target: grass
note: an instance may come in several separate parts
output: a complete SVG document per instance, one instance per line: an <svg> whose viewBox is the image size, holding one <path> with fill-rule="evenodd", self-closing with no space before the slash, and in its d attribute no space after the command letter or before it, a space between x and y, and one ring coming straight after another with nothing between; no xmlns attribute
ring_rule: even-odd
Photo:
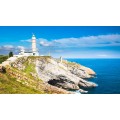
<svg viewBox="0 0 120 120"><path fill-rule="evenodd" d="M8 57L8 56L0 55L0 64L9 58Z"/></svg>
<svg viewBox="0 0 120 120"><path fill-rule="evenodd" d="M51 56L30 56L27 58L34 58L32 59L41 58L51 58Z"/></svg>
<svg viewBox="0 0 120 120"><path fill-rule="evenodd" d="M30 63L26 62L25 62L24 65L25 65L25 69L22 71L27 74L27 77L28 75L31 79L35 79L34 78L31 74L32 72L33 74L36 73L35 66L33 63L28 64Z"/></svg>
<svg viewBox="0 0 120 120"><path fill-rule="evenodd" d="M30 87L26 86L21 83L17 81L16 80L15 78L11 78L5 74L1 77L3 78L0 78L0 94L39 94L43 92L34 89Z"/></svg>
<svg viewBox="0 0 120 120"><path fill-rule="evenodd" d="M35 65L34 64L30 64L26 63L24 64L26 67L24 71L25 73L29 74L31 72L35 73Z"/></svg>
<svg viewBox="0 0 120 120"><path fill-rule="evenodd" d="M50 94L54 93L61 94L65 93L63 91L59 91L59 90L53 87L47 86L49 87L44 89L44 87L42 87L43 85L43 83L41 83L42 86L41 87L39 90L32 88L34 87L27 86L23 84L22 83L17 81L17 79L13 78L12 78L8 75L6 73L4 74L0 73L0 94ZM36 80L35 79L36 83L36 86L38 82ZM39 82L40 84L40 80Z"/></svg>
<svg viewBox="0 0 120 120"><path fill-rule="evenodd" d="M35 66L35 65L32 61L29 63L30 62L26 60L23 64L25 67L25 69L23 70L19 70L16 68L8 66L6 66L6 73L1 73L0 71L0 94L45 94L60 93L64 93L63 91L59 91L58 89L47 85L47 86L44 84L42 80L38 79L38 77L34 77L29 73L33 72L31 73L36 73ZM49 57L45 57L46 59ZM26 76L27 78L27 79L25 78ZM31 59L31 57L29 58ZM39 58L41 58L40 56Z"/></svg>

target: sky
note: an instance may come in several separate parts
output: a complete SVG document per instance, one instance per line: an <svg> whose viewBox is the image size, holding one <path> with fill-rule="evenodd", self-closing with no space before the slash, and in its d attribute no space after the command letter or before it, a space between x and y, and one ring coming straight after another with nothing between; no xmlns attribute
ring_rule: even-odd
<svg viewBox="0 0 120 120"><path fill-rule="evenodd" d="M28 50L32 49L31 48L31 38L33 33L36 36L37 40L37 47L41 55L47 55L50 53L51 56L55 57L59 57L61 56L65 58L120 58L120 26L0 26L0 54L8 54L11 50L14 54L18 54L21 48Z"/></svg>

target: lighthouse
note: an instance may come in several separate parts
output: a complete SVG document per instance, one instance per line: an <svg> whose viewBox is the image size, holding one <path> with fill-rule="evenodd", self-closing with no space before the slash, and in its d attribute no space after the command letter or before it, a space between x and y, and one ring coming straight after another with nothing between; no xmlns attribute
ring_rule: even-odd
<svg viewBox="0 0 120 120"><path fill-rule="evenodd" d="M32 49L26 51L24 48L22 48L19 54L20 55L13 55L18 57L21 56L39 56L39 54L36 43L36 38L34 34L33 34L31 39L32 47L31 46Z"/></svg>
<svg viewBox="0 0 120 120"><path fill-rule="evenodd" d="M34 34L32 36L32 52L34 56L39 56L39 55L36 45L36 38Z"/></svg>
<svg viewBox="0 0 120 120"><path fill-rule="evenodd" d="M37 50L35 49L37 49L36 46L36 38L34 34L32 36L32 51L34 54Z"/></svg>

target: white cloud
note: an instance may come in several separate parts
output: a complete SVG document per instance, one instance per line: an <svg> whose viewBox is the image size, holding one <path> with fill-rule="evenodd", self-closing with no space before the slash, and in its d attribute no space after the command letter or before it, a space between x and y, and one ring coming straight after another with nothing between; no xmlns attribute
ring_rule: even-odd
<svg viewBox="0 0 120 120"><path fill-rule="evenodd" d="M96 47L111 46L120 46L120 34L107 34L109 35L104 35L92 36L88 36L76 38L72 37L74 38L68 38L54 39L50 41L46 39L42 38L37 39L37 41L41 46L46 47L51 47L49 46L57 47L61 47L59 48L64 47ZM26 39L28 40L21 40L21 42L31 42L31 39Z"/></svg>
<svg viewBox="0 0 120 120"><path fill-rule="evenodd" d="M2 45L4 46L0 46L0 49L5 50L9 50L14 49L14 46L12 45Z"/></svg>
<svg viewBox="0 0 120 120"><path fill-rule="evenodd" d="M107 57L109 55L105 54L101 54L97 56L103 57Z"/></svg>
<svg viewBox="0 0 120 120"><path fill-rule="evenodd" d="M26 39L28 40L19 40L22 42L32 42L31 39Z"/></svg>
<svg viewBox="0 0 120 120"><path fill-rule="evenodd" d="M0 46L0 50L5 51L10 51L10 50L14 51L22 49L26 49L25 48L24 46L19 46L7 45L2 45L4 46Z"/></svg>
<svg viewBox="0 0 120 120"><path fill-rule="evenodd" d="M52 41L48 41L48 40L43 38L39 38L38 40L40 45L46 47L52 46Z"/></svg>
<svg viewBox="0 0 120 120"><path fill-rule="evenodd" d="M39 39L40 43L40 45L47 47L51 46L62 47L96 47L111 46L120 46L120 35L118 34L108 34L110 35L106 35L90 36L85 37L73 38L68 38L56 39L49 41L43 38L41 38Z"/></svg>
<svg viewBox="0 0 120 120"><path fill-rule="evenodd" d="M25 49L25 47L23 46L18 46L15 48L20 49Z"/></svg>
<svg viewBox="0 0 120 120"><path fill-rule="evenodd" d="M65 38L49 40L43 38L39 38L38 37L37 42L40 46L39 48L41 53L44 54L42 53L47 53L49 51L54 54L58 55L63 54L61 55L66 55L67 57L68 53L70 53L69 56L72 55L74 56L74 53L77 57L79 53L82 57L82 54L79 50L80 47L83 50L81 51L86 51L88 52L86 48L99 47L117 46L120 46L120 34L107 34L109 35L105 35L89 36L79 37L77 38L73 37L69 38ZM105 57L103 58L110 57L109 53L96 53L95 55L91 54L90 55L90 56L101 57L99 58ZM83 56L85 55L89 56L88 53L85 53ZM24 42L29 42L29 40L24 40ZM102 49L99 49L99 50L103 52ZM79 51L78 52L78 53L75 52ZM112 52L111 54L113 54ZM57 54L58 53L60 54Z"/></svg>
<svg viewBox="0 0 120 120"><path fill-rule="evenodd" d="M68 47L93 47L108 46L120 46L120 35L116 34L111 34L113 35L105 35L91 36L86 37L74 38L66 38L55 40L57 43L63 46Z"/></svg>

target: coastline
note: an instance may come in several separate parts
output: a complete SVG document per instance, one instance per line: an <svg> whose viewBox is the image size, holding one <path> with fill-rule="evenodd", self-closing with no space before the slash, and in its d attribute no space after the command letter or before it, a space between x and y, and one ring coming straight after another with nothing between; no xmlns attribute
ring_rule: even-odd
<svg viewBox="0 0 120 120"><path fill-rule="evenodd" d="M12 69L17 69L17 70L22 72L22 71L26 71L28 75L33 77L35 79L39 79L43 81L43 83L51 85L69 92L72 90L73 91L80 90L78 91L82 93L86 93L89 91L85 91L83 88L85 87L86 88L93 87L97 87L97 84L94 83L84 79L88 79L92 77L96 74L93 70L87 67L81 65L74 62L71 62L66 60L62 60L62 63L60 59L56 59L49 56L38 56L40 57L30 56L32 57L28 56L30 57L9 58L8 61L3 62L3 64L4 66L9 65L11 66L12 64ZM30 69L32 70L27 72L27 71L25 70ZM8 64L5 64L6 63ZM82 87L82 90L81 88Z"/></svg>

